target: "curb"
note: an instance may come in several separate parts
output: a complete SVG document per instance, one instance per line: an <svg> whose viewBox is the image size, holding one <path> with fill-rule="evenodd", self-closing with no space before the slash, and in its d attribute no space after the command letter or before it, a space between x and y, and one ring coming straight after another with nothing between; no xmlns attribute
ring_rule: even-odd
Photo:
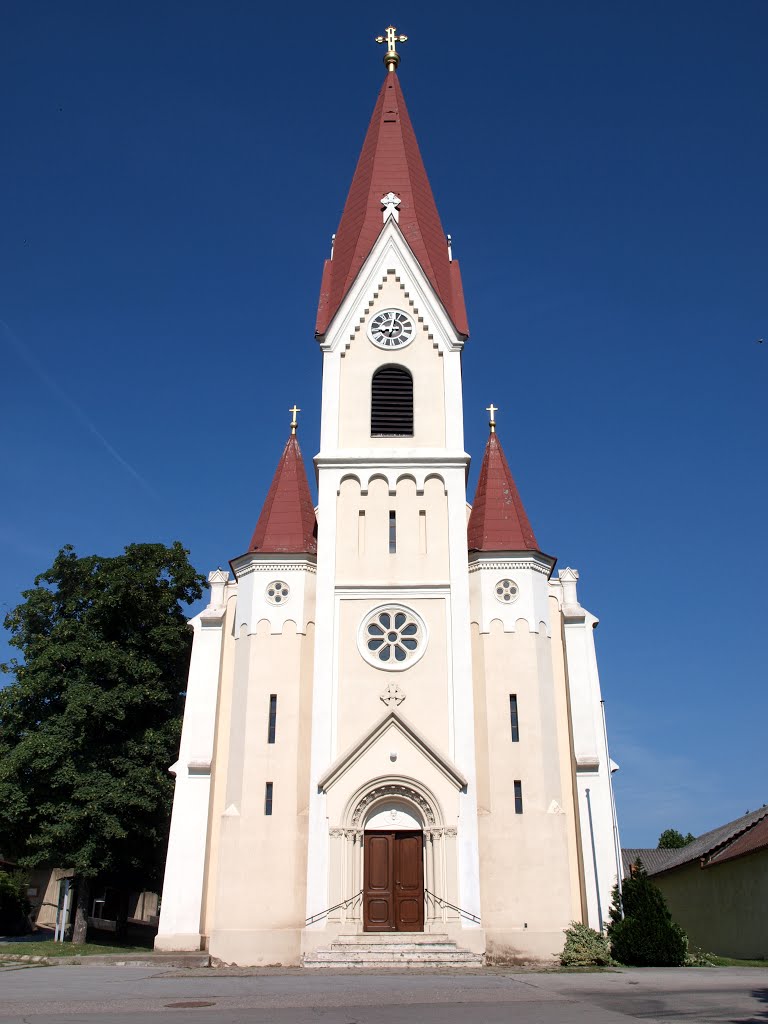
<svg viewBox="0 0 768 1024"><path fill-rule="evenodd" d="M0 963L26 963L50 966L67 966L71 965L86 966L166 967L197 968L210 968L210 957L208 953L152 954L153 953L128 955L112 954L103 954L63 956L53 956L22 954L0 954Z"/></svg>

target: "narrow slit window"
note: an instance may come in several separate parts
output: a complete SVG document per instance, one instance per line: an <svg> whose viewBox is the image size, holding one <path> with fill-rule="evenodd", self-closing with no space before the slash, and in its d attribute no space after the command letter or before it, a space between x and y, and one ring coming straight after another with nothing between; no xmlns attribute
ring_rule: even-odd
<svg viewBox="0 0 768 1024"><path fill-rule="evenodd" d="M414 429L413 392L413 379L411 373L403 367L389 364L380 368L373 375L371 389L371 435L375 437L398 436L413 436Z"/></svg>
<svg viewBox="0 0 768 1024"><path fill-rule="evenodd" d="M519 728L518 709L517 694L510 694L509 697L511 736L512 742L519 742Z"/></svg>
<svg viewBox="0 0 768 1024"><path fill-rule="evenodd" d="M515 811L516 814L523 814L522 784L520 780L514 780L514 789Z"/></svg>
<svg viewBox="0 0 768 1024"><path fill-rule="evenodd" d="M389 511L389 553L392 554L396 553L397 547L397 539L396 535L397 531L396 526L396 511Z"/></svg>
<svg viewBox="0 0 768 1024"><path fill-rule="evenodd" d="M277 694L271 694L269 700L268 738L268 744L275 744L276 734Z"/></svg>
<svg viewBox="0 0 768 1024"><path fill-rule="evenodd" d="M273 801L273 782L267 781L265 787L265 794L264 811L265 815L270 816L272 815Z"/></svg>

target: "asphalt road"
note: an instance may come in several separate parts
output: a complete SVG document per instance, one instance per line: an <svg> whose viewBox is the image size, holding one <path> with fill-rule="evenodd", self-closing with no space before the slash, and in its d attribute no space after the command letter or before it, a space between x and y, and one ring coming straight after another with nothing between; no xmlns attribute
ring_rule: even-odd
<svg viewBox="0 0 768 1024"><path fill-rule="evenodd" d="M13 967L0 970L0 1024L157 1024L158 1012L195 1024L533 1024L621 1024L639 1020L651 1024L768 1024L768 969L715 969L619 970L597 974L526 973L500 969L471 972L386 972L356 973L295 971L229 972L180 969L162 970L133 967Z"/></svg>

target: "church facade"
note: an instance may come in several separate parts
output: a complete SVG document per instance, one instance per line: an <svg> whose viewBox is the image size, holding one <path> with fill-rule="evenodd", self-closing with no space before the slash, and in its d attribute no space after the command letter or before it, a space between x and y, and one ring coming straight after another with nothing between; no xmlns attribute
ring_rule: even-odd
<svg viewBox="0 0 768 1024"><path fill-rule="evenodd" d="M467 504L461 366L468 330L459 268L443 230L404 100L392 43L384 78L321 284L316 333L323 355L321 442L315 461L319 502L313 503L294 423L248 548L224 571L210 573L210 605L191 620L194 639L176 784L157 946L160 950L208 949L213 957L239 965L302 964L343 937L446 936L457 948L498 958L556 956L570 920L603 927L615 878L617 839L594 637L597 619L578 604L576 570L554 571L555 559L539 547L495 430L494 415L472 506Z"/></svg>

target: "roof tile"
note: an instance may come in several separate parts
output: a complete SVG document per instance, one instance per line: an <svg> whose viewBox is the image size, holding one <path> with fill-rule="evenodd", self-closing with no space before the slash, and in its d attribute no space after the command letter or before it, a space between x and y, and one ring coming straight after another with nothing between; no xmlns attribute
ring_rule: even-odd
<svg viewBox="0 0 768 1024"><path fill-rule="evenodd" d="M469 550L486 551L507 551L540 550L507 462L497 434L493 431L489 437L484 454L474 501L467 528Z"/></svg>
<svg viewBox="0 0 768 1024"><path fill-rule="evenodd" d="M315 513L303 460L297 438L293 434L287 442L273 479L248 549L264 553L317 553L316 533L317 529Z"/></svg>
<svg viewBox="0 0 768 1024"><path fill-rule="evenodd" d="M397 75L388 73L381 88L363 145L337 232L332 259L325 262L317 316L316 335L324 334L383 228L381 197L391 191L400 196L399 227L459 333L468 336L468 327L458 264L449 260L446 239Z"/></svg>

